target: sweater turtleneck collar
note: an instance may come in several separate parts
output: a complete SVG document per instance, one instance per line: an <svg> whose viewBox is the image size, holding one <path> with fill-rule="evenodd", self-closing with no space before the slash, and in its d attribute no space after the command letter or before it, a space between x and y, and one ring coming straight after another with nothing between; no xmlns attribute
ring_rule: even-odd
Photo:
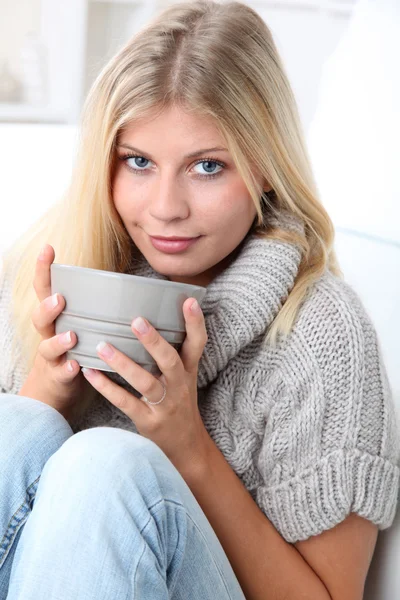
<svg viewBox="0 0 400 600"><path fill-rule="evenodd" d="M204 388L216 379L219 372L223 370L231 359L256 338L267 330L279 312L292 288L296 278L301 259L301 250L296 244L260 238L250 231L241 243L236 257L228 267L213 279L207 287L207 292L201 304L205 318L208 340L199 363L198 376L198 388ZM126 272L135 275L167 280L167 277L155 271L142 255L132 263ZM284 229L304 233L304 227L300 219L288 213L282 213L273 219Z"/></svg>

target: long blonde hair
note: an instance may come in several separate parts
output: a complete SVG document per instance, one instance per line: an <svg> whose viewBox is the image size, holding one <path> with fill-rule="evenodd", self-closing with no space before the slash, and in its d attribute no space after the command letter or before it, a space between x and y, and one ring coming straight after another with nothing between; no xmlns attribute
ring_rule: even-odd
<svg viewBox="0 0 400 600"><path fill-rule="evenodd" d="M14 326L30 371L41 339L30 318L38 302L32 283L37 257L42 246L48 242L55 249L55 262L123 273L132 259L133 244L112 202L112 187L116 140L122 130L151 112L175 105L213 119L222 135L258 211L253 230L257 236L298 243L302 250L302 259L294 286L266 335L266 343L275 344L278 334L286 335L290 332L301 304L313 284L327 269L343 278L334 250L334 230L333 225L318 196L295 99L271 33L263 19L250 7L239 2L220 3L210 0L174 3L159 14L122 47L100 72L85 101L80 124L78 146L69 187L61 198L8 249L3 258L4 272L15 273L12 297ZM272 226L269 217L284 210L300 218L304 226L304 235ZM254 164L273 190L269 195L261 192L250 166Z"/></svg>

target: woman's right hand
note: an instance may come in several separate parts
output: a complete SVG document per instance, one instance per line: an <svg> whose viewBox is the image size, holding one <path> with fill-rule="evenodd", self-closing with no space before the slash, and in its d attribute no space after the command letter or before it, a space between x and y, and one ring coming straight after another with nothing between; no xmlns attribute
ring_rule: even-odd
<svg viewBox="0 0 400 600"><path fill-rule="evenodd" d="M37 259L33 286L40 303L32 315L32 321L35 328L41 336L42 340L39 345L32 369L19 394L39 400L52 406L62 414L68 416L71 408L76 403L87 388L88 384L80 369L79 363L75 360L67 361L65 353L77 344L77 336L72 330L55 336L55 320L65 308L65 299L58 293L51 297L51 276L50 265L54 262L55 254L53 247L47 243L44 256ZM53 306L53 297L58 299L58 304ZM70 342L67 338L68 333L70 334Z"/></svg>

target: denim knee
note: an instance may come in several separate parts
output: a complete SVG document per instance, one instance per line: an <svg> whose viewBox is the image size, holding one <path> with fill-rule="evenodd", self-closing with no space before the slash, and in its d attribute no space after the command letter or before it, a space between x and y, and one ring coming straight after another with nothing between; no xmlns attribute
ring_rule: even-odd
<svg viewBox="0 0 400 600"><path fill-rule="evenodd" d="M125 489L128 482L134 483L141 488L141 492L147 497L148 503L153 504L167 498L181 505L181 500L175 482L180 479L180 475L163 451L152 441L136 433L113 427L103 426L81 431L70 437L48 462L45 469L58 474L64 472L66 480L74 479L84 481L88 489L97 489L100 482L104 489L115 491Z"/></svg>
<svg viewBox="0 0 400 600"><path fill-rule="evenodd" d="M75 434L65 443L54 458L60 461L64 459L70 460L81 459L89 469L96 471L110 468L111 470L117 465L121 468L132 463L132 459L138 456L145 457L150 460L156 457L168 460L160 448L151 440L139 434L119 428L107 426L102 426L86 429Z"/></svg>

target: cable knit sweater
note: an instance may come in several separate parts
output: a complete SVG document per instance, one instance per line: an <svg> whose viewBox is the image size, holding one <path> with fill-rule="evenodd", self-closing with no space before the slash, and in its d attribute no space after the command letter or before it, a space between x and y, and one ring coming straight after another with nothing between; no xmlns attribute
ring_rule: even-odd
<svg viewBox="0 0 400 600"><path fill-rule="evenodd" d="M327 271L316 283L302 304L294 326L288 338L280 338L276 348L263 347L262 342L266 331L278 313L294 283L301 257L298 247L292 244L257 238L250 232L241 245L234 261L209 284L202 304L208 335L208 341L199 365L198 380L198 399L201 416L210 435L258 505L286 541L293 543L330 529L354 512L375 523L382 529L390 527L395 515L399 485L399 425L375 329L360 300L349 284ZM0 391L17 394L28 373L17 357L11 357L10 344L13 329L9 316L10 286L4 278L0 293ZM99 394L97 400L78 423L71 423L74 432L91 427L108 425L136 432L136 428L126 415ZM153 270L145 258L131 265L127 272L162 279L167 279ZM139 393L117 374L109 372L108 377L139 397ZM282 227L303 227L292 217L282 216Z"/></svg>

